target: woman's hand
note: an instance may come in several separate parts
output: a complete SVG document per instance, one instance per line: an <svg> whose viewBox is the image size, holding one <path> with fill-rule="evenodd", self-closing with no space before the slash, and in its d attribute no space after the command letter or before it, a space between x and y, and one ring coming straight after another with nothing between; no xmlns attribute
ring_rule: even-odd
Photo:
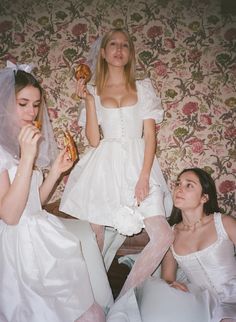
<svg viewBox="0 0 236 322"><path fill-rule="evenodd" d="M62 149L64 150L61 150L53 164L50 172L54 173L59 179L60 175L68 170L73 166L73 162L70 158L66 148Z"/></svg>
<svg viewBox="0 0 236 322"><path fill-rule="evenodd" d="M178 289L182 291L187 292L189 291L187 287L184 283L180 283L180 282L175 281L170 284L169 285L174 288Z"/></svg>
<svg viewBox="0 0 236 322"><path fill-rule="evenodd" d="M41 137L41 135L40 131L36 127L31 124L26 124L28 125L23 126L19 134L18 139L20 145L21 153L21 158L25 160L30 160L30 161L34 160L37 153L38 147L38 143Z"/></svg>
<svg viewBox="0 0 236 322"><path fill-rule="evenodd" d="M144 176L140 176L140 177L136 185L135 190L135 197L137 201L138 207L142 201L148 196L149 190L149 177Z"/></svg>
<svg viewBox="0 0 236 322"><path fill-rule="evenodd" d="M89 100L93 99L93 95L89 92L85 83L85 80L82 78L80 78L77 82L76 89L76 93L79 97L79 98L87 100Z"/></svg>

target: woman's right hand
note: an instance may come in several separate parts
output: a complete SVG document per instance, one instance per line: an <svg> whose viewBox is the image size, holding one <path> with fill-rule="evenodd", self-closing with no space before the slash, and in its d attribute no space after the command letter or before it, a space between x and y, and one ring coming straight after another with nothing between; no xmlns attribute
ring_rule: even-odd
<svg viewBox="0 0 236 322"><path fill-rule="evenodd" d="M19 134L18 139L20 146L21 154L21 158L32 161L34 160L37 153L39 139L41 138L41 134L40 130L33 125L32 124L28 124L24 126L23 126Z"/></svg>
<svg viewBox="0 0 236 322"><path fill-rule="evenodd" d="M77 94L79 98L87 100L93 99L93 95L89 92L85 83L85 80L82 78L81 78L77 81L76 90L76 94Z"/></svg>
<svg viewBox="0 0 236 322"><path fill-rule="evenodd" d="M174 288L177 289L181 290L182 291L187 292L189 291L187 286L183 283L182 283L175 281L170 284L169 285Z"/></svg>

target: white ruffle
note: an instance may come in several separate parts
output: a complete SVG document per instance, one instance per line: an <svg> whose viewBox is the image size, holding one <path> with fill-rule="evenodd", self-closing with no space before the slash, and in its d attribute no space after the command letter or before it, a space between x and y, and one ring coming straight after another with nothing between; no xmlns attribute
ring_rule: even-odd
<svg viewBox="0 0 236 322"><path fill-rule="evenodd" d="M113 226L119 233L127 236L131 236L135 234L138 234L144 228L143 217L137 209L136 207L122 206L121 206L114 212L113 217L114 215L113 222L114 226Z"/></svg>

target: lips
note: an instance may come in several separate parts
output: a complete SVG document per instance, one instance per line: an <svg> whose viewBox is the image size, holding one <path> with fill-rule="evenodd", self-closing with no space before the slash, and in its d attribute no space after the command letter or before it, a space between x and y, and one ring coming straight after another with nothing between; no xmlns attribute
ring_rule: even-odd
<svg viewBox="0 0 236 322"><path fill-rule="evenodd" d="M123 59L123 56L117 55L115 55L114 58L119 59Z"/></svg>
<svg viewBox="0 0 236 322"><path fill-rule="evenodd" d="M185 199L181 196L175 196L175 200L183 200Z"/></svg>

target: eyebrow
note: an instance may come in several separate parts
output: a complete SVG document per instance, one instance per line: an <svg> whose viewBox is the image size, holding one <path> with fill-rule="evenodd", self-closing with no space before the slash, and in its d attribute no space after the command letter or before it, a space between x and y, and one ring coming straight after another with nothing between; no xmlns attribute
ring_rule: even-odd
<svg viewBox="0 0 236 322"><path fill-rule="evenodd" d="M200 183L200 182L189 179L186 179L182 180L183 181L185 181L196 184ZM180 182L182 181L179 179L175 182Z"/></svg>
<svg viewBox="0 0 236 322"><path fill-rule="evenodd" d="M23 101L27 102L31 100L24 98L18 98L15 100L19 101L23 100ZM41 102L40 98L39 100L34 101L34 103L37 102Z"/></svg>

